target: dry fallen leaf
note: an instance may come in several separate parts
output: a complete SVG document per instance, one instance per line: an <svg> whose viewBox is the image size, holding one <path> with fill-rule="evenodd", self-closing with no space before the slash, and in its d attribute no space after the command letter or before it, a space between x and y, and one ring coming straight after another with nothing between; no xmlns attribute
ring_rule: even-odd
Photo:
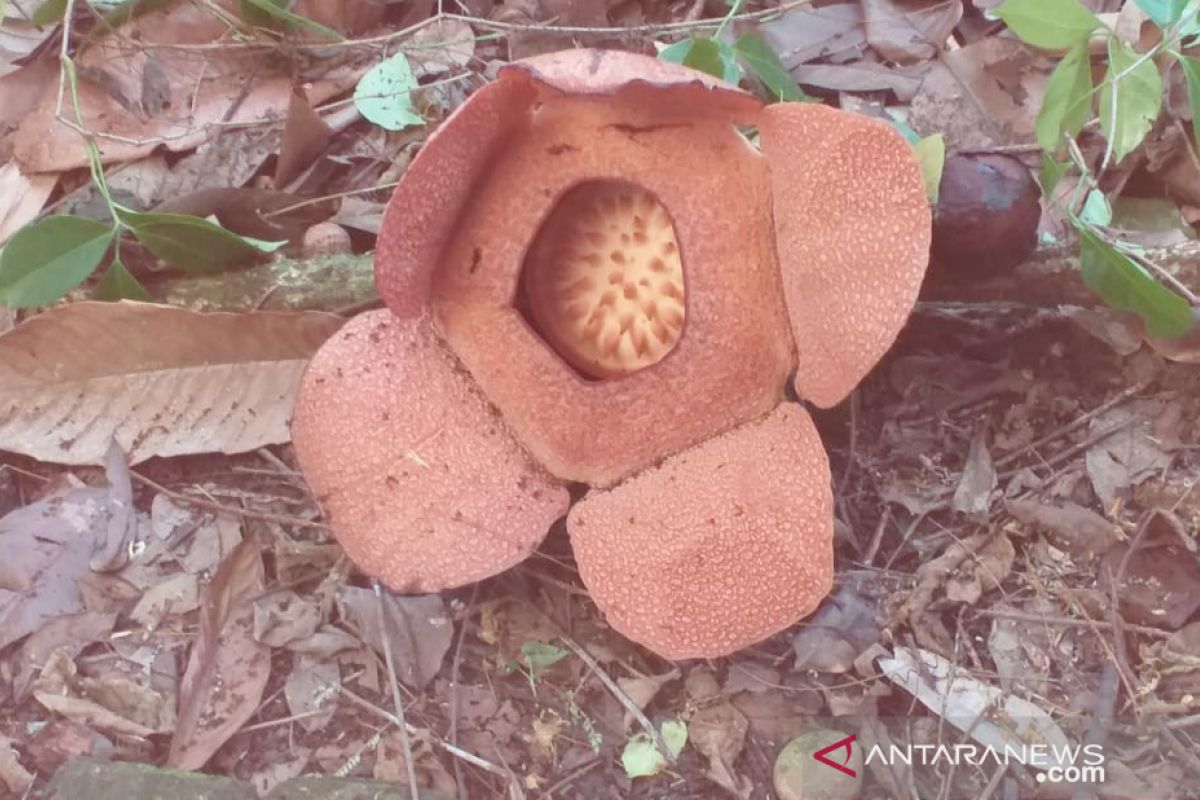
<svg viewBox="0 0 1200 800"><path fill-rule="evenodd" d="M6 555L0 561L0 649L35 631L48 619L84 610L80 582L97 566L97 554L119 550L129 532L133 516L127 468L118 449L110 448L108 461L111 489L81 488L52 493L42 500L15 510L0 519L0 551Z"/></svg>
<svg viewBox="0 0 1200 800"><path fill-rule="evenodd" d="M997 475L987 443L986 431L982 428L972 440L960 480L952 498L952 508L956 511L980 520L986 520L991 503L991 497L997 485Z"/></svg>
<svg viewBox="0 0 1200 800"><path fill-rule="evenodd" d="M809 3L790 10L760 25L758 31L788 70L821 57L836 64L861 56L867 37L862 7L858 2L829 4L816 9Z"/></svg>
<svg viewBox="0 0 1200 800"><path fill-rule="evenodd" d="M298 380L309 356L343 321L335 315L316 312L201 313L179 308L126 301L119 303L82 302L55 308L22 323L0 338L0 448L43 460L74 464L99 463L114 437L129 453L130 464L152 457L209 452L235 453L289 440L288 425Z"/></svg>
<svg viewBox="0 0 1200 800"><path fill-rule="evenodd" d="M865 25L869 44L880 55L892 63L909 64L931 59L936 57L962 17L962 0L862 0Z"/></svg>
<svg viewBox="0 0 1200 800"><path fill-rule="evenodd" d="M33 782L34 775L22 766L14 749L12 740L0 734L0 783L7 787L12 796L23 796Z"/></svg>
<svg viewBox="0 0 1200 800"><path fill-rule="evenodd" d="M208 587L201 604L200 627L180 686L179 719L171 743L167 764L174 768L195 770L200 768L256 711L270 674L271 650L254 639L252 634L253 600L264 588L263 566L257 543L252 539L245 539L221 564Z"/></svg>
<svg viewBox="0 0 1200 800"><path fill-rule="evenodd" d="M948 149L986 149L1001 145L1024 144L1034 140L1034 124L1054 62L1033 48L1015 39L1000 37L990 37L947 54L934 62L911 106L909 122L919 134L944 133Z"/></svg>
<svg viewBox="0 0 1200 800"><path fill-rule="evenodd" d="M79 76L77 95L84 128L109 134L95 139L106 162L125 161L143 156L162 144L174 152L191 150L231 123L260 123L270 119L282 120L290 96L293 77L284 70L286 59L273 64L257 49L229 47L207 50L200 59L190 50L170 46L218 42L229 35L228 23L221 15L202 5L171 3L143 11L121 26L121 36L96 36L73 56ZM13 139L16 158L29 172L55 172L87 165L85 138L56 119L59 86L53 81L43 89L39 104L23 119ZM332 60L306 88L310 100L317 104L354 85L359 73L368 66L350 67ZM153 103L143 90L148 84L156 87ZM141 42L154 42L158 47L144 47Z"/></svg>
<svg viewBox="0 0 1200 800"><path fill-rule="evenodd" d="M638 708L644 710L658 692L666 684L677 679L682 675L677 667L673 667L670 671L659 675L637 675L629 677L620 677L616 680L619 686ZM635 717L631 711L626 710L623 725L624 729L628 731Z"/></svg>
<svg viewBox="0 0 1200 800"><path fill-rule="evenodd" d="M397 677L414 690L420 691L436 676L453 639L454 627L440 595L398 596L385 593L383 597L383 612ZM364 641L377 650L382 650L383 640L379 625L378 602L373 591L366 588L347 586L342 588L338 598L342 618L359 631Z"/></svg>
<svg viewBox="0 0 1200 800"><path fill-rule="evenodd" d="M691 717L688 724L689 741L708 761L707 776L732 796L748 800L754 788L754 783L747 776L739 774L733 766L744 746L749 726L747 718L725 697L718 702L702 708Z"/></svg>
<svg viewBox="0 0 1200 800"><path fill-rule="evenodd" d="M332 718L337 704L338 690L341 685L340 671L337 662L300 654L295 660L284 685L284 692L289 709L297 718L297 723L305 730L311 733L322 729Z"/></svg>
<svg viewBox="0 0 1200 800"><path fill-rule="evenodd" d="M79 676L69 648L63 647L51 654L33 686L33 696L47 709L85 726L114 734L141 737L170 732L175 726L175 705L172 700L139 681L120 674L109 673L98 677Z"/></svg>
<svg viewBox="0 0 1200 800"><path fill-rule="evenodd" d="M1003 752L1005 747L1018 747L1038 744L1044 746L1045 764L1064 765L1070 742L1058 724L1039 706L974 678L959 666L936 654L925 650L897 647L892 658L879 658L879 667L887 678L910 693L932 712L982 745Z"/></svg>
<svg viewBox="0 0 1200 800"><path fill-rule="evenodd" d="M0 168L0 244L4 243L16 230L35 219L58 181L58 174L39 173L30 175L23 174L15 162L9 162Z"/></svg>
<svg viewBox="0 0 1200 800"><path fill-rule="evenodd" d="M1006 500L1005 510L1019 521L1027 525L1036 525L1043 529L1054 545L1075 555L1084 557L1102 554L1121 539L1119 528L1095 512L1073 503L1065 502L1060 506L1047 504L1034 500Z"/></svg>
<svg viewBox="0 0 1200 800"><path fill-rule="evenodd" d="M86 611L81 613L59 616L46 621L23 643L16 661L18 672L12 686L13 695L20 700L24 699L30 683L46 661L51 653L66 646L74 657L84 648L95 641L107 639L115 623L117 616L115 612Z"/></svg>

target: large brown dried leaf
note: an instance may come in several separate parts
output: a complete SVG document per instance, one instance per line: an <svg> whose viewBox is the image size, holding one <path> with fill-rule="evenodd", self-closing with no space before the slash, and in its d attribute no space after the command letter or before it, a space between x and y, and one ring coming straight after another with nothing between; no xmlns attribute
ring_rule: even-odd
<svg viewBox="0 0 1200 800"><path fill-rule="evenodd" d="M948 149L989 148L999 145L1026 144L1033 141L1035 120L1044 98L1046 82L1055 62L1039 51L1014 39L990 37L947 54L934 62L910 108L910 124L919 134L943 133Z"/></svg>
<svg viewBox="0 0 1200 800"><path fill-rule="evenodd" d="M167 764L176 768L197 770L255 713L270 676L270 649L253 638L253 600L264 588L264 571L258 547L254 539L246 539L221 563L201 605L200 628L180 687L179 720L171 745Z"/></svg>
<svg viewBox="0 0 1200 800"><path fill-rule="evenodd" d="M111 135L95 139L106 163L143 157L161 144L176 152L190 150L233 123L261 124L264 120L282 120L289 101L293 79L286 58L271 62L259 49L230 47L199 52L169 45L193 46L219 42L231 35L226 21L210 7L189 3L169 3L147 11L121 26L121 36L100 36L81 47L75 58L78 81L78 101L85 128ZM43 89L39 104L24 118L13 138L16 159L29 172L53 172L87 165L86 140L56 118L59 85L53 81ZM323 62L320 78L307 83L308 99L317 104L353 85L366 65L342 68L332 57Z"/></svg>
<svg viewBox="0 0 1200 800"><path fill-rule="evenodd" d="M26 321L0 339L0 448L43 460L74 464L98 463L115 436L134 464L150 457L212 452L237 453L289 440L288 423L300 375L311 353L343 322L339 316L316 312L203 313L153 304L84 302L56 308Z"/></svg>

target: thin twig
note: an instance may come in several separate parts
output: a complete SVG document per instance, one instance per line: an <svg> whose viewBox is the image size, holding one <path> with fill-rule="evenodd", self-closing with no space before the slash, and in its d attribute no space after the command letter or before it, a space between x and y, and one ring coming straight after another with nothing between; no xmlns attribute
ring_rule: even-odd
<svg viewBox="0 0 1200 800"><path fill-rule="evenodd" d="M479 584L475 583L463 617L463 623L458 635L452 662L450 679L449 716L448 738L451 744L458 745L459 680L461 659L463 645L470 622L471 614L477 599ZM458 798L466 798L465 786L460 763L456 760L454 764L454 772Z"/></svg>
<svg viewBox="0 0 1200 800"><path fill-rule="evenodd" d="M378 580L373 580L372 585L376 600L377 615L382 645L396 717L399 721L399 727L409 786L412 800L419 800L420 788L417 779L408 726L404 716L403 700L400 693L383 601L383 588Z"/></svg>
<svg viewBox="0 0 1200 800"><path fill-rule="evenodd" d="M674 763L675 757L667 747L658 730L642 710L601 667L594 657L566 633L560 630L558 634L559 639L582 660L608 690L635 719L651 739L660 752L670 763Z"/></svg>
<svg viewBox="0 0 1200 800"><path fill-rule="evenodd" d="M243 518L291 525L329 530L329 526L325 523L279 514L249 510L221 504L170 489L132 470L131 477L137 482L167 496L172 500L213 511L235 515Z"/></svg>
<svg viewBox="0 0 1200 800"><path fill-rule="evenodd" d="M453 745L438 736L432 736L432 741L448 753L492 774L502 777L507 778L509 774L499 766L475 754ZM402 722L392 713L365 699L344 686L339 686L338 691L358 706L377 715L396 725L404 724L410 734L415 734L418 730L413 726Z"/></svg>

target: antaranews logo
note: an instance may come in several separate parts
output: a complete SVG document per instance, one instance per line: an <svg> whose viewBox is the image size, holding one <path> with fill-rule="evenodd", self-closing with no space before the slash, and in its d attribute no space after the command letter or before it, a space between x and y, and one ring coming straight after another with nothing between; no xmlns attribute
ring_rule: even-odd
<svg viewBox="0 0 1200 800"><path fill-rule="evenodd" d="M973 742L944 744L862 744L857 734L830 728L813 730L793 741L784 751L792 751L790 760L780 756L777 767L786 762L785 772L795 772L795 778L811 797L815 785L831 788L839 785L848 790L859 781L871 779L870 766L904 766L914 771L925 769L941 771L950 766L971 766L989 770L1018 765L1029 768L1037 783L1100 784L1106 781L1105 753L1100 744L1056 745L1037 743L990 746Z"/></svg>
<svg viewBox="0 0 1200 800"><path fill-rule="evenodd" d="M854 755L853 744L857 737L856 733L848 736L813 753L813 758L818 761L853 778L857 777L857 771L849 767ZM830 757L832 753L845 749L845 757L840 763Z"/></svg>

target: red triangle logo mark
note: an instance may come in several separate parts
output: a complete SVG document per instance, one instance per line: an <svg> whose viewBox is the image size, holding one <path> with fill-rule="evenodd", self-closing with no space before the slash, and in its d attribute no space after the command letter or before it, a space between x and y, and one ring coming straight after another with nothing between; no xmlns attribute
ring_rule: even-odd
<svg viewBox="0 0 1200 800"><path fill-rule="evenodd" d="M853 743L856 739L856 734L852 734L815 752L812 757L819 762L835 769L853 778L857 776L857 772L847 766L853 754ZM845 759L840 763L829 758L829 754L844 748L846 752Z"/></svg>

